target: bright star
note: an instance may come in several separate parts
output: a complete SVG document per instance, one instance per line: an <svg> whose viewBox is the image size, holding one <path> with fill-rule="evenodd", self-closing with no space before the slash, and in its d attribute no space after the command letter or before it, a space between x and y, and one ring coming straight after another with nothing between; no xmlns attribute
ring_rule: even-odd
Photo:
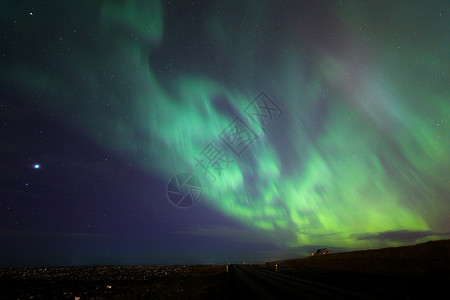
<svg viewBox="0 0 450 300"><path fill-rule="evenodd" d="M40 165L39 164L35 164L34 167L35 169L39 169L40 167Z"/></svg>

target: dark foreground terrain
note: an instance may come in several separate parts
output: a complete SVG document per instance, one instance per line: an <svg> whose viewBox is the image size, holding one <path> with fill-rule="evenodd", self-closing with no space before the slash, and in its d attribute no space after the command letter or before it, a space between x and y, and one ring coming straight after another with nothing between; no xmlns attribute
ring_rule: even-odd
<svg viewBox="0 0 450 300"><path fill-rule="evenodd" d="M427 299L440 292L446 292L450 282L450 240L423 243L413 246L342 253L267 263L263 265L230 265L227 273L224 265L204 265L99 267L0 268L0 299L177 299L326 299Z"/></svg>
<svg viewBox="0 0 450 300"><path fill-rule="evenodd" d="M139 266L117 267L112 266L106 267L75 267L23 268L0 268L0 299L106 299L166 299L170 298L183 299L204 299L225 294L228 290L229 274L225 272L225 266L203 265L181 265L177 266Z"/></svg>

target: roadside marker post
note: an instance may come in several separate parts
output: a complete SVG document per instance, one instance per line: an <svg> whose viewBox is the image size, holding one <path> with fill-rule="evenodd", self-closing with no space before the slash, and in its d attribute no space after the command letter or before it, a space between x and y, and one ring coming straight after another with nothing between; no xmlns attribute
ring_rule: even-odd
<svg viewBox="0 0 450 300"><path fill-rule="evenodd" d="M275 265L276 269L276 273L277 271L277 264Z"/></svg>

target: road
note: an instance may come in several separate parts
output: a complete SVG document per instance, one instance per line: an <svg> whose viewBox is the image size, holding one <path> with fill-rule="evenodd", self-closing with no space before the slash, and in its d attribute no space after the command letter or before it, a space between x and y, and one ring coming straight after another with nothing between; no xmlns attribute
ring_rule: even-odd
<svg viewBox="0 0 450 300"><path fill-rule="evenodd" d="M236 297L240 299L376 299L368 295L364 295L359 293L325 285L320 283L297 278L261 268L242 265L231 265L230 271L233 278Z"/></svg>

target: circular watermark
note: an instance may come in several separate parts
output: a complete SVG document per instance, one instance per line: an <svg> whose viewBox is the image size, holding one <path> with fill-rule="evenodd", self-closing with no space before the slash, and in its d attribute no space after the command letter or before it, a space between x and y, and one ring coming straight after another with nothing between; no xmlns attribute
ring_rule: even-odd
<svg viewBox="0 0 450 300"><path fill-rule="evenodd" d="M193 174L184 172L186 173L179 173L172 177L169 181L167 185L167 195L170 202L174 205L179 208L189 208L193 206L200 200L202 193L202 189L200 181L196 178Z"/></svg>

